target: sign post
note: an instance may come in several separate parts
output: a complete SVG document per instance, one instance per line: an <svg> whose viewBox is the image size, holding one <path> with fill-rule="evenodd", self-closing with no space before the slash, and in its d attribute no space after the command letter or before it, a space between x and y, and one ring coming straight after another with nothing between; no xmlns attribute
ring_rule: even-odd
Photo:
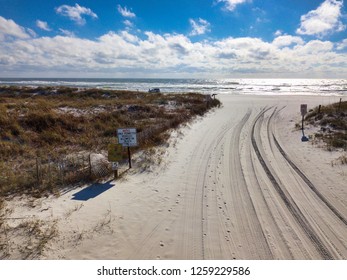
<svg viewBox="0 0 347 280"><path fill-rule="evenodd" d="M119 143L120 144L124 147L127 147L128 149L129 168L132 168L131 160L131 156L130 147L138 146L137 145L137 133L136 128L122 128L117 130L118 139Z"/></svg>
<svg viewBox="0 0 347 280"><path fill-rule="evenodd" d="M131 159L130 147L128 146L127 150L128 148L128 156L129 164L129 168L132 168Z"/></svg>
<svg viewBox="0 0 347 280"><path fill-rule="evenodd" d="M309 139L305 136L304 131L304 117L307 113L307 104L301 104L300 109L302 117L302 135L303 135L301 139L302 142L307 142Z"/></svg>

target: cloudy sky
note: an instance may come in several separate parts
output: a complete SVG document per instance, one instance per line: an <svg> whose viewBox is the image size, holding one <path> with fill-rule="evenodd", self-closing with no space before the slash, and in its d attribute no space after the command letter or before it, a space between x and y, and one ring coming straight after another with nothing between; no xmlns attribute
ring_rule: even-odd
<svg viewBox="0 0 347 280"><path fill-rule="evenodd" d="M241 77L280 78L347 78L347 11L343 0L104 0L100 1L90 0L0 0L0 77L137 77L188 78L237 78Z"/></svg>

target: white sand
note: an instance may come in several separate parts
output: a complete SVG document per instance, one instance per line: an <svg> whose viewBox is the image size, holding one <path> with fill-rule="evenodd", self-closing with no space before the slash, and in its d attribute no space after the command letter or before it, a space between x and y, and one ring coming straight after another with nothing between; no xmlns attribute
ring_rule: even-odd
<svg viewBox="0 0 347 280"><path fill-rule="evenodd" d="M62 195L58 198L41 199L33 203L32 207L25 206L23 201L18 202L11 217L35 217L57 225L58 236L50 241L41 258L48 259L325 259L347 259L347 165L331 164L340 154L326 151L309 142L301 143L301 130L295 130L295 123L300 121L299 105L306 102L309 107L339 101L337 97L289 96L219 96L223 103L222 107L184 128L171 139L170 148L159 153L161 165L151 166L151 171L141 172L142 164L139 160L133 162L133 169L118 181L107 183L113 186L95 197L85 201L72 199L82 188L76 189ZM291 162L301 171L295 170L281 154L273 135ZM305 131L309 135L313 133L313 127ZM302 178L304 173L311 185ZM270 108L264 113L260 112L265 108Z"/></svg>

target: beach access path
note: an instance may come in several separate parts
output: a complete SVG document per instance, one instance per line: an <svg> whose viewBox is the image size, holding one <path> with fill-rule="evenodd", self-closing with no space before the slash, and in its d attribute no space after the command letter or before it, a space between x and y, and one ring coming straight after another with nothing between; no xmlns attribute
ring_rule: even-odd
<svg viewBox="0 0 347 280"><path fill-rule="evenodd" d="M158 151L157 158L160 164L143 171L135 158L132 169L120 179L95 186L106 189L95 197L83 198L75 195L84 189L73 190L56 198L43 199L32 209L17 208L12 215L35 214L38 218L57 222L58 235L49 244L42 257L48 259L254 259L347 259L347 165L333 164L340 153L327 151L310 142L301 142L302 131L294 127L296 123L301 123L300 104L308 104L309 109L315 106L337 102L339 97L305 96L238 96L218 95L223 105L172 134L169 147ZM307 127L305 135L313 135L313 128Z"/></svg>

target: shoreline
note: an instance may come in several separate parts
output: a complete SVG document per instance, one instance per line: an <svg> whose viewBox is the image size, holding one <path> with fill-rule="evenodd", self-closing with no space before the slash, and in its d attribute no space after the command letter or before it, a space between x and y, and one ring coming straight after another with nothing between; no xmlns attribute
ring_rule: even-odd
<svg viewBox="0 0 347 280"><path fill-rule="evenodd" d="M181 94L187 92L196 92L206 94L220 93L227 94L257 94L266 92L271 95L284 94L293 94L300 93L314 95L332 95L347 96L347 79L251 79L165 79L144 79L136 78L130 79L126 78L104 79L97 79L79 78L67 79L61 78L57 79L51 78L41 79L32 79L29 78L24 80L18 79L17 85L28 85L29 82L34 86L64 86L88 88L98 88L110 90L123 90L142 91L146 92L151 88L160 88L163 93L177 93ZM2 83L0 77L0 84Z"/></svg>

